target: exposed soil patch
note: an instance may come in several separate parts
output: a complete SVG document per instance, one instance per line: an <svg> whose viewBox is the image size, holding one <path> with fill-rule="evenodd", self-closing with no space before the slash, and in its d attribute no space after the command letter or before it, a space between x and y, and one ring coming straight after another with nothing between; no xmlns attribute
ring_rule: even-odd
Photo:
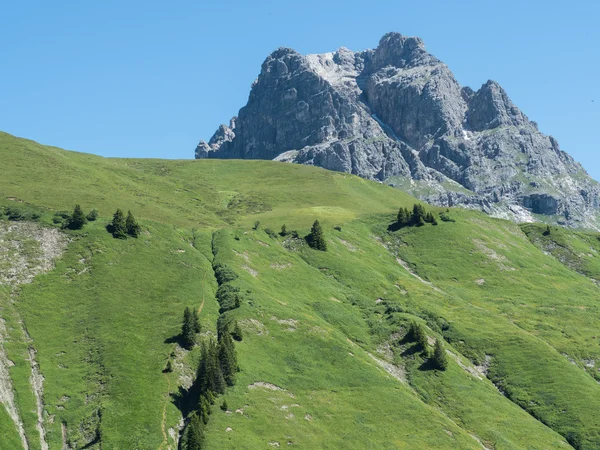
<svg viewBox="0 0 600 450"><path fill-rule="evenodd" d="M244 319L238 322L243 330L243 331L252 333L260 336L263 335L268 335L269 333L264 324L259 321L255 319Z"/></svg>
<svg viewBox="0 0 600 450"><path fill-rule="evenodd" d="M244 265L241 267L253 276L253 277L257 277L258 276L258 272L250 267L246 265Z"/></svg>

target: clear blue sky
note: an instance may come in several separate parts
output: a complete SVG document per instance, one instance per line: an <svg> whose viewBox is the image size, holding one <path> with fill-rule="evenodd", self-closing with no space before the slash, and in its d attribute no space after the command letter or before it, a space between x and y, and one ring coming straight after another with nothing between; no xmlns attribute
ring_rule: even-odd
<svg viewBox="0 0 600 450"><path fill-rule="evenodd" d="M383 33L393 31L422 37L429 51L447 63L461 84L477 88L490 78L500 82L514 101L546 133L556 136L563 149L578 159L595 178L600 180L600 146L597 135L600 130L600 1L543 1L489 0L465 1L325 1L176 1L77 1L16 1L3 3L0 37L0 130L60 147L109 156L191 158L198 139L209 139L219 123L226 123L245 104L251 84L266 56L278 46L289 46L304 54L331 51L343 46L356 50L375 47Z"/></svg>

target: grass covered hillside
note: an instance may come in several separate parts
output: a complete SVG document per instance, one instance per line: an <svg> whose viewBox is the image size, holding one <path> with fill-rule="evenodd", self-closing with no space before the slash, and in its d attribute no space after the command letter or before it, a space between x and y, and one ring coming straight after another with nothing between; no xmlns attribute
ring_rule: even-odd
<svg viewBox="0 0 600 450"><path fill-rule="evenodd" d="M398 223L398 209L412 210L416 200L398 190L353 176L311 167L263 161L184 161L109 159L48 147L0 133L0 213L0 403L0 448L44 449L251 449L290 446L299 448L480 449L600 449L600 312L597 261L600 240L593 234L535 225L522 226L471 211L424 206L424 223ZM138 238L116 239L106 229L118 208L133 212L141 228ZM73 231L60 225L78 203L86 213L97 208L98 218ZM321 223L326 251L312 249L307 238L315 219ZM185 309L198 316L199 329L181 329Z"/></svg>

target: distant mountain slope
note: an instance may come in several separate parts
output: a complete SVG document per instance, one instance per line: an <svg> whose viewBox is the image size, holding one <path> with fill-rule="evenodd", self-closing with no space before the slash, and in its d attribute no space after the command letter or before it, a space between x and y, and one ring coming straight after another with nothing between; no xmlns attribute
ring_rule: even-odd
<svg viewBox="0 0 600 450"><path fill-rule="evenodd" d="M596 449L600 447L600 368L598 284L585 276L596 277L597 234L566 233L540 237L545 227L516 224L464 209L424 206L439 223L400 227L395 222L399 206L411 208L416 200L399 190L348 174L307 166L261 161L175 161L105 158L62 150L0 133L0 160L4 161L0 184L0 448L19 448L22 429L31 449L99 448L175 450L191 411L186 399L200 359L200 344L188 351L178 345L184 307L198 310L202 329L196 337L199 344L217 335L217 324L238 321L244 340L235 343L240 370L236 384L216 400L205 428L205 449L298 447L302 448L495 449ZM40 213L32 227L68 238L63 254L30 282L16 287L5 283L5 276L34 265L46 243L21 223L15 226L15 209ZM143 227L138 239L114 239L105 228L116 208L131 209ZM407 333L412 321L422 326L430 348L437 339L447 350L448 370L434 370L430 360ZM97 207L101 216L78 231L60 230L53 213L70 209L78 202L86 210ZM219 267L233 274L230 288L240 295L240 307L222 312L216 296ZM303 238L316 218L322 223L328 248L325 253L308 247ZM569 245L568 260L551 253L553 245ZM14 403L22 428L13 424ZM34 366L39 373L37 386L31 383ZM289 234L278 234L285 223Z"/></svg>
<svg viewBox="0 0 600 450"><path fill-rule="evenodd" d="M315 165L395 185L429 202L444 206L460 205L483 210L496 216L531 222L536 217L563 225L600 228L600 186L566 153L560 150L556 140L539 132L536 124L528 119L511 101L498 83L489 80L477 91L460 86L447 66L426 51L422 40L389 32L381 40L377 49L357 52L342 48L333 53L303 56L291 49L279 48L264 61L258 79L253 83L248 102L231 121L230 125L221 125L208 143L201 141L196 149L196 158L272 159Z"/></svg>

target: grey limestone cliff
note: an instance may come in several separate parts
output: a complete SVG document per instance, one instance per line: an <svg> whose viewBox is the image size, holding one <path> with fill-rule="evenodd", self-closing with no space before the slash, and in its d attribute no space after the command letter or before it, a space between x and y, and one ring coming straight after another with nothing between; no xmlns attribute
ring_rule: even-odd
<svg viewBox="0 0 600 450"><path fill-rule="evenodd" d="M337 52L315 55L302 55L289 48L280 48L267 57L252 87L247 103L229 125L221 125L208 143L201 141L196 149L196 158L268 159L314 165L332 170L350 173L394 185L432 203L451 206L457 205L480 209L497 216L527 222L538 218L570 226L600 228L600 185L590 178L582 167L560 149L556 140L539 132L535 123L530 121L512 102L498 83L489 80L477 91L460 86L447 66L426 51L423 42L418 38L388 32L375 49L356 52L341 47Z"/></svg>

